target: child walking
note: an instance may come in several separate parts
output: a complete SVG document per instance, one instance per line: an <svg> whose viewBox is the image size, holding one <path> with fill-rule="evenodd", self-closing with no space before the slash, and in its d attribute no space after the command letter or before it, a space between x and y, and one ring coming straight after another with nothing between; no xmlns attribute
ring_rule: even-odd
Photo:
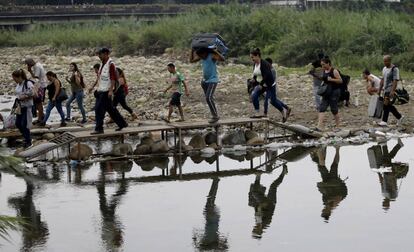
<svg viewBox="0 0 414 252"><path fill-rule="evenodd" d="M189 96L189 93L188 88L183 75L178 71L177 71L174 63L168 63L167 68L167 69L171 75L169 81L170 85L164 91L165 94L168 90L171 90L171 98L169 104L169 108L168 115L165 121L169 123L171 118L171 115L173 111L173 107L177 105L181 119L178 121L184 121L184 115L180 99L184 91L186 96Z"/></svg>

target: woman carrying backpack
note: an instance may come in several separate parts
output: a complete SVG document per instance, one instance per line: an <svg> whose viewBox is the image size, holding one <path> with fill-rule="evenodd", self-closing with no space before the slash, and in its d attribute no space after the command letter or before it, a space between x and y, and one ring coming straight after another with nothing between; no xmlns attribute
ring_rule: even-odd
<svg viewBox="0 0 414 252"><path fill-rule="evenodd" d="M139 117L133 111L127 104L126 101L126 97L128 93L128 86L124 72L122 69L117 67L116 69L119 77L118 78L118 83L116 86L114 93L113 105L115 108L119 104L127 111L129 112L132 117L133 121Z"/></svg>
<svg viewBox="0 0 414 252"><path fill-rule="evenodd" d="M61 82L57 77L57 76L54 72L50 71L46 73L47 78L50 82L46 88L48 92L49 101L48 104L43 122L39 125L44 126L45 126L48 119L53 108L56 107L57 110L61 117L61 122L60 127L65 127L66 125L65 120L65 116L62 107L62 100L58 99L58 97L61 91L62 86Z"/></svg>
<svg viewBox="0 0 414 252"><path fill-rule="evenodd" d="M72 95L71 95L66 103L66 111L67 109L66 121L71 121L71 106L72 102L76 99L78 106L79 109L82 115L82 119L81 124L83 124L87 122L86 113L83 105L84 91L85 86L82 74L81 73L78 68L77 64L72 62L69 66L69 76L66 77L66 81L70 83L71 87Z"/></svg>
<svg viewBox="0 0 414 252"><path fill-rule="evenodd" d="M326 57L321 60L321 65L323 69L323 79L324 83L328 85L329 90L326 94L322 96L322 100L319 109L318 123L317 130L321 131L324 129L324 125L325 113L329 105L332 114L334 115L336 128L339 128L340 119L339 114L338 103L341 93L340 89L342 84L342 79L338 70L333 68L331 62L329 58Z"/></svg>
<svg viewBox="0 0 414 252"><path fill-rule="evenodd" d="M16 112L16 126L19 130L23 136L25 141L24 146L26 148L30 147L32 144L30 131L32 124L32 112L31 110L34 104L33 101L33 93L34 83L27 79L26 73L21 69L20 69L13 72L12 75L13 80L17 83L16 89L16 105L19 106L19 112Z"/></svg>
<svg viewBox="0 0 414 252"><path fill-rule="evenodd" d="M272 66L266 61L261 58L261 53L259 48L251 50L250 56L254 64L253 69L253 78L258 84L253 91L251 97L254 106L255 114L251 117L255 118L262 117L267 117L268 104L269 98L271 104L282 113L282 122L286 122L290 114L291 110L288 106L278 99L276 95L276 88L275 77L272 72ZM266 92L264 107L264 114L260 116L259 96L265 92Z"/></svg>

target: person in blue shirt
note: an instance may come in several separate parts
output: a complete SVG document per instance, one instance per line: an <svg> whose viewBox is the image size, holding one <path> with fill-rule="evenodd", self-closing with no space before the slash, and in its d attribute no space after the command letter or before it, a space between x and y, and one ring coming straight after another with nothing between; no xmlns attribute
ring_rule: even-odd
<svg viewBox="0 0 414 252"><path fill-rule="evenodd" d="M219 79L217 71L217 61L224 61L224 57L216 50L209 49L205 48L201 48L197 50L192 49L190 58L190 62L196 62L201 60L203 72L203 79L201 83L205 96L207 104L208 104L212 117L209 121L209 123L216 123L219 119L218 111L217 110L214 99L214 93L219 82Z"/></svg>

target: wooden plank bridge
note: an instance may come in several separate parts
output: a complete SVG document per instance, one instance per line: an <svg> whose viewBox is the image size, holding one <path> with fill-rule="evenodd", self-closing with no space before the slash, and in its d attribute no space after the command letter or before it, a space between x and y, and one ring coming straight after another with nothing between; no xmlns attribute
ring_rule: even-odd
<svg viewBox="0 0 414 252"><path fill-rule="evenodd" d="M229 118L227 119L223 119L214 124L210 124L207 120L182 122L174 122L169 124L149 125L145 125L133 127L128 127L119 132L112 128L106 129L104 133L95 135L91 135L91 128L76 128L64 130L64 128L52 130L39 129L40 135L49 132L62 132L64 133L50 140L51 143L55 143L56 144L42 150L39 150L29 155L23 155L27 160L31 160L56 149L63 146L70 146L73 141L79 143L86 140L109 138L119 138L123 142L126 136L137 135L141 133L157 132L161 132L161 139L168 139L169 133L173 132L174 140L174 146L178 151L178 153L182 153L181 141L177 141L177 137L182 140L182 135L184 130L207 128L212 128L215 130L217 137L217 145L220 145L219 141L220 129L224 126L234 126L243 125L251 129L255 123L265 123L264 139L267 143L269 136L269 125L271 124L275 127L285 129L304 136L313 138L320 137L320 133L312 131L303 126L297 125L291 125L274 122L267 118ZM18 132L11 133L9 132L0 132L0 138L5 137L16 137L21 134ZM25 153L30 153L32 149L36 148L37 146L27 149Z"/></svg>

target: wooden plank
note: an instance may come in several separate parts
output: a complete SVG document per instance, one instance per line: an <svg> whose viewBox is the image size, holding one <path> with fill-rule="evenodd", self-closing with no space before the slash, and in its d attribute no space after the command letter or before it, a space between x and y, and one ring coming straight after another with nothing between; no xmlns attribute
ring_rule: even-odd
<svg viewBox="0 0 414 252"><path fill-rule="evenodd" d="M125 128L121 131L115 131L115 129L105 129L104 133L102 134L92 135L90 134L93 130L75 132L71 133L77 138L75 139L79 140L91 138L101 138L110 137L121 136L127 134L135 134L154 131L170 130L174 130L174 127L167 125L151 125L153 126L149 126L129 127Z"/></svg>
<svg viewBox="0 0 414 252"><path fill-rule="evenodd" d="M90 130L92 129L88 128L77 126L73 126L75 127L68 127L48 128L32 128L31 131L31 135L42 135L46 133L56 133L73 132ZM16 129L13 130L1 131L0 132L0 138L16 137L20 137L21 133Z"/></svg>
<svg viewBox="0 0 414 252"><path fill-rule="evenodd" d="M216 123L212 124L208 123L208 120L193 121L185 122L176 122L168 124L170 125L178 129L178 128L183 129L191 129L202 128L213 127L223 125L234 125L247 124L257 122L265 122L269 120L266 118L228 118L226 119L221 119Z"/></svg>
<svg viewBox="0 0 414 252"><path fill-rule="evenodd" d="M312 138L320 138L323 136L321 132L318 132L304 126L297 124L289 124L271 121L269 119L269 122L273 124L273 125L293 132L296 134Z"/></svg>

